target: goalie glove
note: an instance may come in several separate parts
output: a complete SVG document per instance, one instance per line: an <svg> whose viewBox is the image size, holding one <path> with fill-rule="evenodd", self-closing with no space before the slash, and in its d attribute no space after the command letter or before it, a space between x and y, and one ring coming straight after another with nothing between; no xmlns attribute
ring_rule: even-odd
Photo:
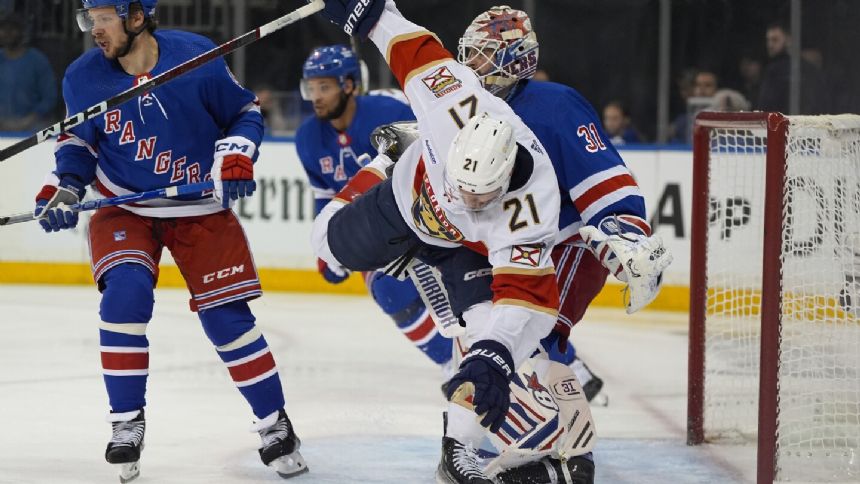
<svg viewBox="0 0 860 484"><path fill-rule="evenodd" d="M625 290L624 303L627 313L631 314L648 305L658 295L662 282L662 272L669 266L673 259L659 236L650 234L650 226L641 218L629 215L607 216L595 227L588 225L578 229L589 249L608 270L619 280L628 284Z"/></svg>

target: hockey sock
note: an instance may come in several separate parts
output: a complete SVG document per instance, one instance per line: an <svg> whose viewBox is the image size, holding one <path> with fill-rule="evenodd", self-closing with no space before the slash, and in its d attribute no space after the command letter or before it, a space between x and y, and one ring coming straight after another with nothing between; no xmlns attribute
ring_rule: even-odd
<svg viewBox="0 0 860 484"><path fill-rule="evenodd" d="M227 367L232 378L257 417L261 419L284 407L285 403L281 384L274 359L260 330L255 325L255 320L246 301L236 301L205 310L198 313L205 332L214 345L220 357Z"/></svg>
<svg viewBox="0 0 860 484"><path fill-rule="evenodd" d="M149 361L148 349L149 345L146 335L146 327L151 318L154 303L153 286L154 281L152 273L143 265L130 263L123 263L107 271L100 282L103 288L100 309L101 323L99 329L101 357L104 379L111 408L116 413L133 411L145 407L145 395Z"/></svg>

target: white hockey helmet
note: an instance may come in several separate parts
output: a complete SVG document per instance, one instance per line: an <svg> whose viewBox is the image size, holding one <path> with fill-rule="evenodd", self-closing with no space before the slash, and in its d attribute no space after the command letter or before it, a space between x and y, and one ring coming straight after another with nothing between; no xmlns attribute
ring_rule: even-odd
<svg viewBox="0 0 860 484"><path fill-rule="evenodd" d="M449 150L444 172L445 196L454 211L477 211L485 209L502 198L508 189L518 148L511 123L500 119L495 119L485 112L474 117L459 131Z"/></svg>

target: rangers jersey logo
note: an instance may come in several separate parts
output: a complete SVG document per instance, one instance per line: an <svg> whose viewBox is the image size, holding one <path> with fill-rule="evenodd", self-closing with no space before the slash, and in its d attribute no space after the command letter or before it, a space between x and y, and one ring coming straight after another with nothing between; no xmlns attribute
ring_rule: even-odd
<svg viewBox="0 0 860 484"><path fill-rule="evenodd" d="M422 78L422 80L435 97L440 98L448 94L457 90L462 87L462 82L454 76L446 66L442 66L432 72L429 76Z"/></svg>
<svg viewBox="0 0 860 484"><path fill-rule="evenodd" d="M510 262L533 267L539 266L543 250L543 245L537 244L527 244L525 245L516 245L512 247Z"/></svg>
<svg viewBox="0 0 860 484"><path fill-rule="evenodd" d="M432 237L441 239L452 242L458 242L464 239L462 234L447 218L437 199L426 174L424 174L422 183L417 187L418 192L414 194L415 198L412 208L413 221L415 226Z"/></svg>
<svg viewBox="0 0 860 484"><path fill-rule="evenodd" d="M332 156L325 156L327 157L320 158L319 161L322 174L330 174L334 173L334 162Z"/></svg>
<svg viewBox="0 0 860 484"><path fill-rule="evenodd" d="M535 400L541 405L549 409L557 411L559 410L558 406L548 389L541 384L535 371L531 375L527 379L527 387Z"/></svg>

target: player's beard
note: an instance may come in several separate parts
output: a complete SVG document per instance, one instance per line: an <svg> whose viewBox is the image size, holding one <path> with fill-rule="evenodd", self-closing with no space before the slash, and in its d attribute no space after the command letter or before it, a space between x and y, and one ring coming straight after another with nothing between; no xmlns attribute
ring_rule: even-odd
<svg viewBox="0 0 860 484"><path fill-rule="evenodd" d="M121 42L113 39L109 39L109 49L103 52L106 59L113 60L117 60L120 56L120 54L127 53L129 49L129 43L134 40L127 34L125 34L125 38Z"/></svg>
<svg viewBox="0 0 860 484"><path fill-rule="evenodd" d="M340 97L336 106L332 110L327 113L322 114L319 118L330 121L341 117L347 108L348 102L350 96L345 93L341 91Z"/></svg>

